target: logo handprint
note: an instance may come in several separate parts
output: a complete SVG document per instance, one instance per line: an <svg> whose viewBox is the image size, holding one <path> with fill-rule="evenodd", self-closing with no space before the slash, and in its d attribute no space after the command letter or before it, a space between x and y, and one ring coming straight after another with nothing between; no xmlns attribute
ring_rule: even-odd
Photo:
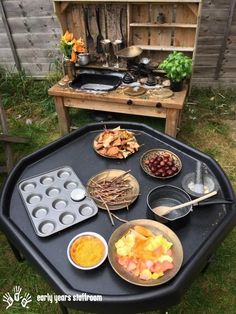
<svg viewBox="0 0 236 314"><path fill-rule="evenodd" d="M3 301L7 303L6 309L7 309L12 306L14 302L20 302L21 306L25 308L29 308L30 307L26 305L31 302L32 302L32 298L30 294L25 292L24 297L20 295L22 288L19 286L14 286L14 287L12 290L14 293L12 297L9 292L5 293L3 296Z"/></svg>
<svg viewBox="0 0 236 314"><path fill-rule="evenodd" d="M13 288L14 296L14 300L18 302L22 297L20 297L20 293L22 289L20 286L16 286Z"/></svg>
<svg viewBox="0 0 236 314"><path fill-rule="evenodd" d="M3 297L3 301L7 303L8 304L6 308L7 309L13 305L14 301L9 292L8 292L4 294Z"/></svg>
<svg viewBox="0 0 236 314"><path fill-rule="evenodd" d="M30 302L32 302L32 298L30 294L29 293L25 293L24 297L22 298L21 303L22 307L26 308L30 308L27 306L26 305Z"/></svg>

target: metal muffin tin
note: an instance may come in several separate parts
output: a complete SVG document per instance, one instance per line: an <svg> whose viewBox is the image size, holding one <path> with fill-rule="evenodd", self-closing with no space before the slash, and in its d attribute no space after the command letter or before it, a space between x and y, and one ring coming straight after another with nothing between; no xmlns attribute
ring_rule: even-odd
<svg viewBox="0 0 236 314"><path fill-rule="evenodd" d="M98 208L95 202L89 197L85 188L71 167L65 166L49 172L41 174L37 176L29 178L20 182L18 186L22 198L36 233L39 237L46 237L87 219L97 214ZM80 193L84 191L86 193Z"/></svg>

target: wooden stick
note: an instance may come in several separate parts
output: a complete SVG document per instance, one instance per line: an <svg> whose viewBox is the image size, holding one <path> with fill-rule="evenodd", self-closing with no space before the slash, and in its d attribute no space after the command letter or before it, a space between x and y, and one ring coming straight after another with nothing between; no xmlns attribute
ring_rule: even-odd
<svg viewBox="0 0 236 314"><path fill-rule="evenodd" d="M112 216L118 220L125 223L128 222L128 221L121 218L120 218L113 213L111 213Z"/></svg>
<svg viewBox="0 0 236 314"><path fill-rule="evenodd" d="M113 226L114 226L114 221L109 208L107 204L102 198L100 195L102 201L103 201L104 204L109 215L109 217Z"/></svg>

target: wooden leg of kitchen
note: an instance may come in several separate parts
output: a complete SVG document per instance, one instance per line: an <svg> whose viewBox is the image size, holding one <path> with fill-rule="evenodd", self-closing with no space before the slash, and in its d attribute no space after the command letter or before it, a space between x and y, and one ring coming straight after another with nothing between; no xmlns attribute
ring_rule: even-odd
<svg viewBox="0 0 236 314"><path fill-rule="evenodd" d="M177 129L179 118L179 114L180 110L176 109L172 109L168 108L166 110L166 120L165 129L165 133L175 138L177 133Z"/></svg>
<svg viewBox="0 0 236 314"><path fill-rule="evenodd" d="M181 121L182 117L182 114L183 110L179 110L179 114L177 126L177 132L179 132L180 128Z"/></svg>
<svg viewBox="0 0 236 314"><path fill-rule="evenodd" d="M64 106L64 101L63 97L61 97L55 96L54 99L56 110L58 117L59 127L61 136L62 135L69 133L70 129L70 119L68 111L68 108Z"/></svg>

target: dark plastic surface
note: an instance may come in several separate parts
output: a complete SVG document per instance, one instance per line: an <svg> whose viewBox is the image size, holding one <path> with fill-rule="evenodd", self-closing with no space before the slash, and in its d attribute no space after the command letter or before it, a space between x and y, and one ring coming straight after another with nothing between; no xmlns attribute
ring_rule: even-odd
<svg viewBox="0 0 236 314"><path fill-rule="evenodd" d="M71 166L84 185L95 174L108 168L114 168L126 170L131 169L131 173L136 177L140 184L141 195L129 210L122 210L115 212L119 217L128 220L144 218L151 218L146 203L146 198L149 191L157 186L163 185L163 181L150 177L143 172L139 164L139 159L144 152L153 148L163 148L173 151L181 158L183 165L181 172L174 178L166 180L166 184L175 185L181 187L181 182L184 175L196 168L196 161L200 160L207 165L211 174L215 176L219 183L220 187L217 197L233 201L235 197L230 182L218 164L208 156L178 141L142 124L118 122L106 122L106 128L112 128L119 125L140 134L137 138L140 144L144 144L139 151L126 160L113 160L104 158L96 154L92 147L94 137L105 128L103 123L93 124L88 125L60 139L27 157L21 160L13 170L7 180L2 194L0 210L0 221L1 227L9 239L39 270L59 294L79 294L83 292L90 294L102 294L103 302L72 302L67 306L88 311L106 313L131 313L163 308L170 306L179 302L184 292L196 276L203 268L214 251L225 237L236 224L236 211L235 204L204 206L194 209L184 227L174 230L182 242L184 253L184 261L180 272L169 282L161 286L151 288L135 286L124 281L114 272L107 260L99 269L86 272L75 269L68 261L66 255L66 248L71 239L80 232L89 231L99 232L107 241L120 222L115 221L116 227L112 226L106 213L101 210L96 217L46 238L40 238L35 234L17 188L17 184L21 180L64 165Z"/></svg>
<svg viewBox="0 0 236 314"><path fill-rule="evenodd" d="M79 89L83 88L84 90L88 89L89 90L94 90L98 91L100 90L105 91L103 90L110 91L115 89L121 84L121 80L120 77L114 75L102 74L95 74L83 73L81 74L80 74L69 84L71 88L78 89ZM92 88L88 88L84 87L87 86L84 84L90 84L90 86L95 86ZM107 86L106 88L104 87Z"/></svg>

